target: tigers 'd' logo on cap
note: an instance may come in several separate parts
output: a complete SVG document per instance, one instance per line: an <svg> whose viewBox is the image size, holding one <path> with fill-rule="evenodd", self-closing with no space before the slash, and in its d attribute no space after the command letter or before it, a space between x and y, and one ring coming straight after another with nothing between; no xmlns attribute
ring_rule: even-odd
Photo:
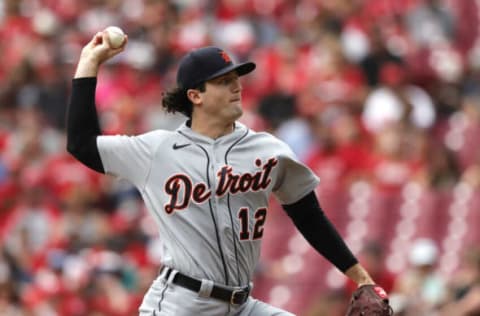
<svg viewBox="0 0 480 316"><path fill-rule="evenodd" d="M224 51L220 51L220 54L223 60L227 63L231 63L231 59L229 55Z"/></svg>

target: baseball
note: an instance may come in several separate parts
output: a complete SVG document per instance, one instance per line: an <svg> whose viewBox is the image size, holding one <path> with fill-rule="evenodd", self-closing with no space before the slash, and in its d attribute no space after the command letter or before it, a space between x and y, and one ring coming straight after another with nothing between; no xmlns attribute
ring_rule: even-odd
<svg viewBox="0 0 480 316"><path fill-rule="evenodd" d="M110 26L105 29L106 30L108 34L108 38L111 46L113 48L119 48L123 43L125 39L125 34L122 29L116 26Z"/></svg>

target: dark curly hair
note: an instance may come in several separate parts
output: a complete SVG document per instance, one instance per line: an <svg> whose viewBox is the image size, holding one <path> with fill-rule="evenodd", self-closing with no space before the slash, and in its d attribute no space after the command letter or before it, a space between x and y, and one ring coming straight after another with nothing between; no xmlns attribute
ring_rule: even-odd
<svg viewBox="0 0 480 316"><path fill-rule="evenodd" d="M174 113L179 112L185 115L189 118L191 118L193 110L193 106L192 102L188 99L187 94L187 90L183 88L179 87L175 87L169 91L163 93L162 104L165 110L169 113ZM196 89L202 92L204 92L206 88L205 83L201 83Z"/></svg>

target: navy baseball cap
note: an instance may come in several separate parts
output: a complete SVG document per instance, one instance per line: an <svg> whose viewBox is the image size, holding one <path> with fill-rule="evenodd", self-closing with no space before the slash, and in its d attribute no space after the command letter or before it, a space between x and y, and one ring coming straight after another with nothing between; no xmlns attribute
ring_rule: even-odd
<svg viewBox="0 0 480 316"><path fill-rule="evenodd" d="M254 70L256 67L255 63L251 62L247 62L238 64L234 64L229 55L223 50L217 47L210 46L193 50L188 53L181 59L177 73L177 85L184 89L189 89L197 87L199 84L223 75L232 71L236 71L239 76L247 74Z"/></svg>

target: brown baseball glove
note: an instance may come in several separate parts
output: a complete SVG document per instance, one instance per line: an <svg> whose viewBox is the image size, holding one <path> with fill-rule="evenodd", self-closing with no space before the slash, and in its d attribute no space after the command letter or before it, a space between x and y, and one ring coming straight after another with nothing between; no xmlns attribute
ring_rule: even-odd
<svg viewBox="0 0 480 316"><path fill-rule="evenodd" d="M353 293L346 316L393 316L393 311L389 304L387 293L380 286L376 285L362 285Z"/></svg>

